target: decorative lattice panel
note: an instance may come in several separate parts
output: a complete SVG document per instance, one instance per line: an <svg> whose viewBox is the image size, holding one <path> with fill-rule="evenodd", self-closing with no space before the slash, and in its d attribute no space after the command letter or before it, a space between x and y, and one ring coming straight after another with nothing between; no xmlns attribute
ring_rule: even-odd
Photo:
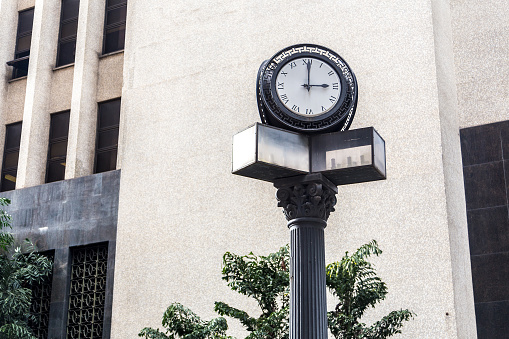
<svg viewBox="0 0 509 339"><path fill-rule="evenodd" d="M31 286L32 292L32 302L30 312L35 319L29 320L29 325L33 332L35 337L42 339L48 338L49 317L52 285L52 274L50 274L42 283ZM54 262L54 253L43 253L50 261Z"/></svg>
<svg viewBox="0 0 509 339"><path fill-rule="evenodd" d="M74 249L72 252L72 261L67 330L67 339L102 339L107 266L107 257L108 253L107 244L102 244Z"/></svg>

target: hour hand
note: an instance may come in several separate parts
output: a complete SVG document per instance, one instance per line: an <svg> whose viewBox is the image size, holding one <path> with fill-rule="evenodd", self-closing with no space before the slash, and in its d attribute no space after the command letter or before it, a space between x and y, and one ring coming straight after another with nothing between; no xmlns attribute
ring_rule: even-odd
<svg viewBox="0 0 509 339"><path fill-rule="evenodd" d="M309 88L314 86L315 87L321 87L325 88L330 86L327 84L321 84L317 85L313 84L310 84L306 85L302 85L305 86L309 87Z"/></svg>

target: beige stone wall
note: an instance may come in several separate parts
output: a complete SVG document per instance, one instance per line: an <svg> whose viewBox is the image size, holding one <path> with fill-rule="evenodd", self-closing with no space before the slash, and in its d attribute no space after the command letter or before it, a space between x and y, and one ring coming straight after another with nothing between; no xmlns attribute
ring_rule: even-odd
<svg viewBox="0 0 509 339"><path fill-rule="evenodd" d="M507 120L509 116L509 70L507 59L509 52L509 8L505 1L471 1L451 0L451 4L453 20L454 46L458 95L460 123L462 128Z"/></svg>
<svg viewBox="0 0 509 339"><path fill-rule="evenodd" d="M74 64L55 68L60 21L60 1L28 0L4 0L0 8L2 18L0 38L0 77L4 80L0 86L0 118L2 127L0 131L0 140L4 140L5 124L23 120L23 128L18 167L17 188L38 185L44 183L49 129L50 114L71 109L71 118L67 157L66 179L92 174L93 168L97 111L97 102L117 98L122 94L122 79L123 53L101 57L102 46L105 1L91 1L81 0L80 5L80 21L78 26L76 60ZM13 58L16 40L18 11L35 7L29 70L27 77L10 81L12 68L4 64Z"/></svg>
<svg viewBox="0 0 509 339"><path fill-rule="evenodd" d="M322 0L299 3L264 1L196 1L179 2L130 0L124 65L122 169L114 295L112 338L133 338L143 326L159 326L163 311L173 301L183 302L205 318L214 317L213 302L219 299L235 306L255 309L254 303L230 291L220 279L221 256L225 252L266 254L289 242L289 231L274 198L275 189L269 184L231 175L231 136L258 120L255 92L256 73L261 62L288 45L305 42L324 45L338 52L354 70L359 83L359 104L352 128L374 126L386 140L388 180L340 187L337 207L326 230L326 261L331 262L372 239L377 239L385 254L373 260L389 287L389 297L365 318L368 323L396 309L409 308L418 314L417 318L405 325L403 338L475 338L475 323L469 265L458 134L457 106L454 99L455 83L450 71L453 46L448 1L424 0L384 2L370 0L341 2ZM231 335L242 337L241 327L231 320Z"/></svg>

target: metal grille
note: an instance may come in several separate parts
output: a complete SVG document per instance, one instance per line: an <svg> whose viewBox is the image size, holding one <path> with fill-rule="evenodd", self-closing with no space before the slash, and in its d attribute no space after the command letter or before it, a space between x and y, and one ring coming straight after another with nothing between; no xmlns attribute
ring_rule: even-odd
<svg viewBox="0 0 509 339"><path fill-rule="evenodd" d="M67 329L67 339L91 339L102 338L107 266L107 257L108 253L107 244L103 244L74 249L72 253L72 262L69 301L69 305Z"/></svg>
<svg viewBox="0 0 509 339"><path fill-rule="evenodd" d="M35 337L40 339L44 339L48 338L49 316L51 298L52 282L52 272L44 281L31 287L32 291L32 302L30 310L31 315L35 317L35 319L30 319L29 326L32 330ZM50 261L54 262L54 254L44 254Z"/></svg>

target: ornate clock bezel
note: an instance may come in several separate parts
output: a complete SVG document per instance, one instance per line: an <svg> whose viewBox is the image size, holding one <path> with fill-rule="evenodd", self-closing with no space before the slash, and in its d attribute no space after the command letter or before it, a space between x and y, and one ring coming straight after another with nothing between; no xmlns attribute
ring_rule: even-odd
<svg viewBox="0 0 509 339"><path fill-rule="evenodd" d="M354 74L346 62L336 53L324 47L311 44L301 44L288 47L278 52L270 59L262 63L258 72L257 89L258 108L262 122L266 124L299 132L312 133L340 131L347 130L351 125L356 108L358 95L357 81ZM341 94L336 103L330 110L323 114L312 116L299 115L286 108L277 95L275 82L278 73L285 65L296 58L310 57L324 61L338 74L341 84Z"/></svg>

